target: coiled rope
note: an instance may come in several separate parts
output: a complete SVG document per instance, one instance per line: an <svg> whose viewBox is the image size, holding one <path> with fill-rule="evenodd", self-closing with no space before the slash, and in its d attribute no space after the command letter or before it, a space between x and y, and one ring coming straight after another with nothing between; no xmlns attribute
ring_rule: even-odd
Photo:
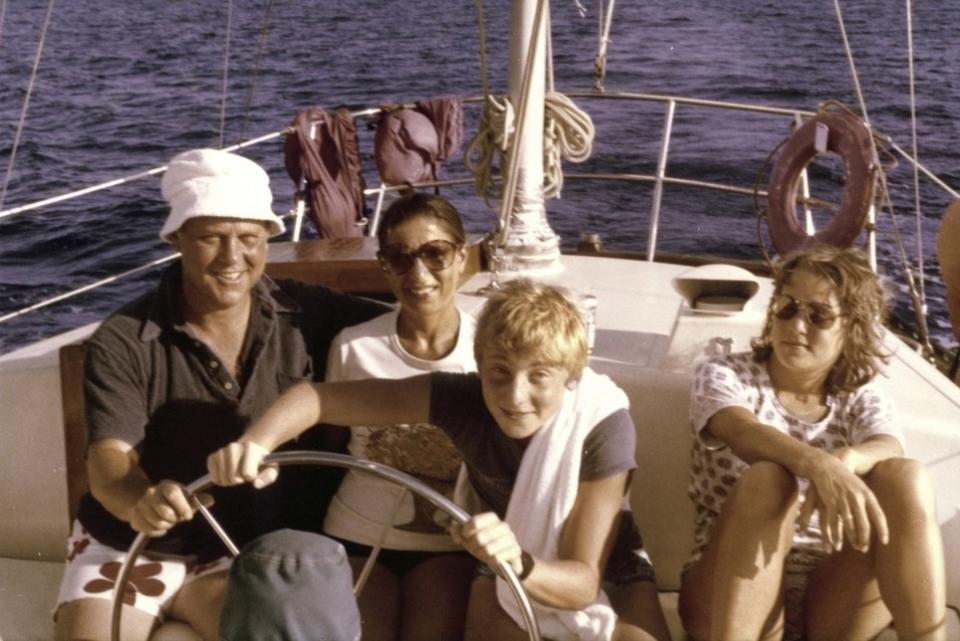
<svg viewBox="0 0 960 641"><path fill-rule="evenodd" d="M573 103L566 95L556 92L550 92L545 96L544 153L544 197L559 197L563 184L563 175L561 158L577 164L590 158L595 132L592 121L588 114Z"/></svg>
<svg viewBox="0 0 960 641"><path fill-rule="evenodd" d="M464 163L473 176L477 192L490 207L490 199L504 196L503 186L495 182L493 174L494 158L501 169L504 165L504 158L516 134L517 124L513 106L507 98L494 96L489 91L485 28L482 0L476 0L480 40L481 76L483 103L477 132L467 144L464 153ZM591 155L595 131L591 118L569 98L563 94L552 90L552 67L549 74L551 89L545 97L543 155L544 175L543 198L559 197L563 184L562 158L577 163L585 161Z"/></svg>
<svg viewBox="0 0 960 641"><path fill-rule="evenodd" d="M506 97L499 98L485 92L483 104L477 132L470 140L464 149L464 161L467 168L473 176L477 194L483 197L488 206L492 206L490 200L501 197L502 187L495 183L493 173L494 159L495 155L498 165L502 167L504 157L514 132L515 118L513 106Z"/></svg>
<svg viewBox="0 0 960 641"><path fill-rule="evenodd" d="M606 63L608 46L610 41L609 35L612 23L612 16L615 4L615 0L609 0L609 7L606 12L604 11L603 0L598 0L598 42L594 65L594 79L593 90L600 92L604 91L604 82L606 71Z"/></svg>
<svg viewBox="0 0 960 641"><path fill-rule="evenodd" d="M595 132L592 120L587 113L575 105L571 99L555 90L552 41L552 23L548 12L547 35L548 52L547 63L547 80L548 84L545 100L543 159L544 182L543 193L544 198L560 197L563 185L562 158L577 163L587 160L592 153L592 148ZM577 1L577 6L581 17L585 17L586 9Z"/></svg>
<svg viewBox="0 0 960 641"><path fill-rule="evenodd" d="M480 118L477 131L467 144L464 151L464 162L466 167L474 177L475 189L488 206L492 206L489 200L500 197L501 189L493 184L493 162L495 153L498 158L498 165L503 166L503 156L507 149L514 129L514 108L506 97L499 98L489 93L485 22L483 8L483 0L475 0L479 35L480 61L480 75L483 99Z"/></svg>

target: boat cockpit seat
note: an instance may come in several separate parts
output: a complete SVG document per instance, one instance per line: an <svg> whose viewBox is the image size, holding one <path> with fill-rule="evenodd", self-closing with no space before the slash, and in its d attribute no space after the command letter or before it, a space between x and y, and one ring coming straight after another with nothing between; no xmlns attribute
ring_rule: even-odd
<svg viewBox="0 0 960 641"><path fill-rule="evenodd" d="M645 427L638 441L637 459L639 467L634 477L633 508L658 572L662 603L674 639L686 639L677 612L677 593L680 570L692 543L692 507L686 497L686 480L688 476L690 430L684 425L677 425L671 417L685 414L689 394L687 378L680 375L665 375L661 372L627 387L636 421ZM71 345L61 349L60 354L68 485L71 519L79 498L86 489L84 454L85 429L83 401L83 345ZM175 622L166 622L153 633L150 641L194 641L198 638L188 626ZM960 638L960 619L950 610L948 638ZM874 641L892 641L895 637L894 629L888 628ZM369 570L365 568L357 582L361 587ZM659 488L656 492L643 491L651 487Z"/></svg>

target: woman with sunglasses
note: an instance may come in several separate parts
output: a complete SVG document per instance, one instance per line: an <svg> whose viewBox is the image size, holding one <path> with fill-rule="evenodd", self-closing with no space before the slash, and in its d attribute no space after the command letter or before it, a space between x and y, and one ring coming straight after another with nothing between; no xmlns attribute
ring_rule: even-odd
<svg viewBox="0 0 960 641"><path fill-rule="evenodd" d="M791 639L803 635L808 640L871 639L893 621L900 639L944 639L945 586L943 553L930 479L919 462L903 458L903 437L893 409L873 380L885 358L882 344L884 297L881 285L860 251L820 247L788 256L777 272L762 336L754 341L753 351L710 359L696 369L690 417L695 432L689 492L698 509L694 551L681 580L680 613L687 632L697 640Z"/></svg>
<svg viewBox="0 0 960 641"><path fill-rule="evenodd" d="M404 378L437 370L461 373L476 372L473 350L475 319L455 307L455 296L466 258L464 229L456 208L441 196L416 193L399 198L384 212L377 234L379 245L378 260L400 308L366 323L343 330L331 347L326 381L341 381L374 378ZM382 548L359 600L363 621L364 639L460 639L475 561L450 539L431 505L390 483L351 470L346 475L328 511L323 530L345 544L357 577L373 547ZM429 424L412 424L396 428L352 426L349 450L354 456L380 462L413 475L451 497L462 459L444 432Z"/></svg>

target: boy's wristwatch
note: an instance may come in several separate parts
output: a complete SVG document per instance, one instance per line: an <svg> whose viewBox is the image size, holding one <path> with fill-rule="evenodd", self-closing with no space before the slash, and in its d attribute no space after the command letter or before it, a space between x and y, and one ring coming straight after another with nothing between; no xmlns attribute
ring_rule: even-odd
<svg viewBox="0 0 960 641"><path fill-rule="evenodd" d="M516 577L521 581L525 580L530 575L534 568L535 562L531 554L525 551L521 551L521 571Z"/></svg>

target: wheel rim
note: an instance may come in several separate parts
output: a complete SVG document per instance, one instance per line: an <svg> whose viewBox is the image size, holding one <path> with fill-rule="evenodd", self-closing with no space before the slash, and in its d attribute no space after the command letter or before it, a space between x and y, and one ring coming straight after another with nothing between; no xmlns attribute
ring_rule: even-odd
<svg viewBox="0 0 960 641"><path fill-rule="evenodd" d="M420 496L461 524L468 522L471 516L452 501L418 479L388 466L342 454L310 451L290 451L269 454L263 462L280 465L326 465L363 471L395 483ZM115 584L111 617L111 641L120 641L120 629L124 588L137 559L149 540L145 534L139 533L133 542L121 567ZM509 564L501 563L499 568L519 606L530 641L540 641L539 627L528 596ZM210 475L206 474L186 486L186 491L191 495L205 490L212 486Z"/></svg>

